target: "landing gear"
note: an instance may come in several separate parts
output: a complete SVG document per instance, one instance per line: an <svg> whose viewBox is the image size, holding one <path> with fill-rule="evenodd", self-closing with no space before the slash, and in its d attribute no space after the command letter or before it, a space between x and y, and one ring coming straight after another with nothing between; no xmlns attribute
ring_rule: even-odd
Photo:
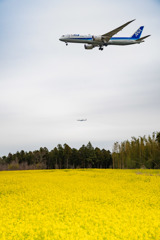
<svg viewBox="0 0 160 240"><path fill-rule="evenodd" d="M66 46L68 46L68 43L66 41Z"/></svg>
<svg viewBox="0 0 160 240"><path fill-rule="evenodd" d="M99 50L101 50L102 52L103 49L102 45L101 47L100 45Z"/></svg>

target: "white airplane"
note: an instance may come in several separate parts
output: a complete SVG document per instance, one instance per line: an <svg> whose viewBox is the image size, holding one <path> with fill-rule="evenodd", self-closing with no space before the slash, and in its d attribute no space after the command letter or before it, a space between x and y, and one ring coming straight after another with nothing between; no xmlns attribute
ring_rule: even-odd
<svg viewBox="0 0 160 240"><path fill-rule="evenodd" d="M79 119L76 121L87 121L87 119Z"/></svg>
<svg viewBox="0 0 160 240"><path fill-rule="evenodd" d="M105 46L112 45L125 45L138 44L144 42L144 39L150 36L150 35L145 36L141 38L140 37L143 30L144 26L142 26L130 37L111 37L114 36L116 34L129 24L135 20L135 19L131 21L130 21L115 29L109 32L102 35L97 36L89 35L81 35L77 34L69 35L64 35L58 40L65 42L67 46L69 42L70 43L85 43L84 48L87 49L92 49L95 47L99 47L99 50L103 50L104 45Z"/></svg>

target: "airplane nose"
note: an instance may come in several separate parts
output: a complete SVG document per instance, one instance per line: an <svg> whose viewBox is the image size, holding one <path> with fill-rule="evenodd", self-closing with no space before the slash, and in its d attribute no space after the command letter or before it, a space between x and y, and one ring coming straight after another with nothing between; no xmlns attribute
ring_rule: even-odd
<svg viewBox="0 0 160 240"><path fill-rule="evenodd" d="M60 41L64 41L64 37L62 35L59 39Z"/></svg>

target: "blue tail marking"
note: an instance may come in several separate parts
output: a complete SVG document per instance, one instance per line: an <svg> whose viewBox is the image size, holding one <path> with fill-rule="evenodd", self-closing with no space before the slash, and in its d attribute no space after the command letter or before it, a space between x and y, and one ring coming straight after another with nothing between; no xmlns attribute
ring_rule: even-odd
<svg viewBox="0 0 160 240"><path fill-rule="evenodd" d="M142 33L144 26L141 26L131 37L131 38L138 39L139 39Z"/></svg>

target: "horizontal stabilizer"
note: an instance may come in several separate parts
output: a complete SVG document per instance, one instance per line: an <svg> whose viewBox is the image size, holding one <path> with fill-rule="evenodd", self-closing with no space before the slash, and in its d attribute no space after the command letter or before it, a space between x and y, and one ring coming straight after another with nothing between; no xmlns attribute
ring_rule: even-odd
<svg viewBox="0 0 160 240"><path fill-rule="evenodd" d="M136 40L136 41L140 42L138 41L142 41L146 38L152 35L148 35L146 36L145 36L141 38Z"/></svg>

